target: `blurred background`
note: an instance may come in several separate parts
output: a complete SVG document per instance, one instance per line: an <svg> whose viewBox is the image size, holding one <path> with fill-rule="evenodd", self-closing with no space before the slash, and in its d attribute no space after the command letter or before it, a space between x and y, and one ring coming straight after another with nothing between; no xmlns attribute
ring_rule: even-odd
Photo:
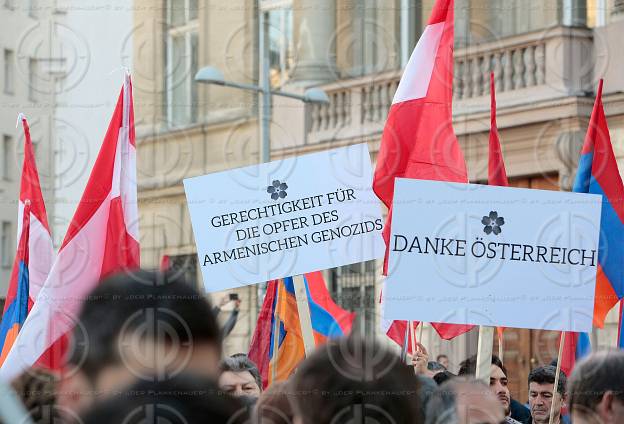
<svg viewBox="0 0 624 424"><path fill-rule="evenodd" d="M5 295L16 246L17 198L22 157L22 132L14 127L18 111L29 118L55 243L60 243L88 178L121 85L123 65L132 71L138 153L139 202L142 266L157 267L164 255L196 285L203 287L181 179L256 163L261 159L262 128L260 115L266 108L257 92L197 83L193 77L202 67L215 67L227 81L255 85L270 84L271 88L302 94L313 86L327 92L329 104L315 104L273 95L270 119L270 159L276 159L366 141L375 159L387 113L403 68L428 19L434 0L167 0L103 1L1 0L0 9L0 294ZM599 79L605 78L604 103L616 155L624 170L624 58L620 45L624 30L624 0L455 0L455 32L454 127L466 158L471 182L486 183L489 128L489 72L494 71L498 102L498 123L508 176L512 186L552 190L570 190ZM380 329L381 260L327 270L324 277L337 304L358 313L357 331L385 338ZM525 377L533 366L550 362L557 354L559 332L508 329L505 333L505 357L513 397L526 402ZM226 354L247 351L263 292L262 287L252 286L235 290L241 300L237 324L225 342ZM451 371L456 372L460 360L476 352L477 330L445 342L427 325L422 338L433 360L437 354L449 355ZM604 330L595 330L591 336L595 347L615 345L618 314L613 310ZM225 302L220 312L225 321L239 302ZM212 297L217 304L229 293L218 293Z"/></svg>

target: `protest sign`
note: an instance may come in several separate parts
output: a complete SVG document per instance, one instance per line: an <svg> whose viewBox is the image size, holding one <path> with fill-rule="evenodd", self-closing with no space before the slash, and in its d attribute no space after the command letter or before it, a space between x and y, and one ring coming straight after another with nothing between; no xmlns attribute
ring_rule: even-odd
<svg viewBox="0 0 624 424"><path fill-rule="evenodd" d="M601 204L601 197L596 195L406 179L396 179L395 187L388 276L384 286L385 318L392 319L585 332L591 330L597 265Z"/></svg>
<svg viewBox="0 0 624 424"><path fill-rule="evenodd" d="M380 206L371 189L372 171L367 144L361 144L183 180L205 287L207 291L217 291L383 257L384 245L381 235L382 223Z"/></svg>

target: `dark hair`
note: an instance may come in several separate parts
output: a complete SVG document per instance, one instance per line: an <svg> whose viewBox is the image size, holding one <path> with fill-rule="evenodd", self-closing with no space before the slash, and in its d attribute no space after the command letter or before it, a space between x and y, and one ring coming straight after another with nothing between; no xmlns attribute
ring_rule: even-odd
<svg viewBox="0 0 624 424"><path fill-rule="evenodd" d="M305 424L341 424L353 421L355 411L364 420L379 422L405 422L421 424L423 419L423 412L419 395L420 384L412 369L402 362L399 356L374 341L365 341L354 335L347 338L341 338L330 341L318 349L301 364L293 378L293 407L296 416L300 417Z"/></svg>
<svg viewBox="0 0 624 424"><path fill-rule="evenodd" d="M568 399L570 410L578 410L585 413L595 410L597 405L602 399L606 392L612 392L615 398L624 403L624 351L618 350L607 350L592 354L580 362L576 364L569 381L569 399Z"/></svg>
<svg viewBox="0 0 624 424"><path fill-rule="evenodd" d="M448 359L448 356L445 354L439 354L436 358L436 362L440 362L441 357L442 358L444 358Z"/></svg>
<svg viewBox="0 0 624 424"><path fill-rule="evenodd" d="M86 424L106 424L128 422L181 422L193 423L204 422L229 424L234 423L240 424L249 422L249 408L239 400L219 390L215 382L206 378L179 374L167 381L140 381L112 397L97 404L82 417L82 422Z"/></svg>
<svg viewBox="0 0 624 424"><path fill-rule="evenodd" d="M476 372L477 356L473 355L460 363L460 368L458 374L460 376L474 376ZM507 377L507 371L499 357L493 354L492 356L491 364L499 367Z"/></svg>
<svg viewBox="0 0 624 424"><path fill-rule="evenodd" d="M159 323L171 333L166 335L176 338L180 344L199 343L212 343L221 352L221 334L216 318L213 314L209 302L176 271L163 272L142 270L137 270L130 273L122 273L103 280L89 295L84 301L73 336L74 343L69 355L69 363L80 368L87 377L93 381L104 367L121 361L118 342L123 332L132 332L146 325L146 321L157 319Z"/></svg>
<svg viewBox="0 0 624 424"><path fill-rule="evenodd" d="M443 371L433 376L433 380L439 385L441 385L447 381L452 380L452 379L457 377L456 375L448 371Z"/></svg>
<svg viewBox="0 0 624 424"><path fill-rule="evenodd" d="M257 366L253 361L251 361L247 355L242 353L238 353L223 359L220 364L220 368L221 372L229 371L232 372L249 372L253 377L260 390L262 390L262 379Z"/></svg>
<svg viewBox="0 0 624 424"><path fill-rule="evenodd" d="M556 367L549 365L541 366L534 369L529 373L528 380L528 385L532 382L539 384L554 384L556 375ZM565 374L562 369L560 372L557 388L557 392L563 396L565 394L567 379Z"/></svg>

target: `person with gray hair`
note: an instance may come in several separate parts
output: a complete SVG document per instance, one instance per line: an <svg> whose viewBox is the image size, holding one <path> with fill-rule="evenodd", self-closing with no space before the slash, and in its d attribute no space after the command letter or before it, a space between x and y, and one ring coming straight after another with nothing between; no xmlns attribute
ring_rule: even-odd
<svg viewBox="0 0 624 424"><path fill-rule="evenodd" d="M432 395L427 403L425 417L425 424L499 424L505 420L504 408L486 384L473 378L456 378L442 384Z"/></svg>
<svg viewBox="0 0 624 424"><path fill-rule="evenodd" d="M220 364L221 374L218 381L220 389L225 392L234 396L240 397L244 396L256 400L260 395L262 391L262 379L256 364L251 361L246 354L239 353L223 359Z"/></svg>
<svg viewBox="0 0 624 424"><path fill-rule="evenodd" d="M610 350L593 353L576 365L569 380L569 407L573 424L607 424L624 423L624 352L620 350Z"/></svg>
<svg viewBox="0 0 624 424"><path fill-rule="evenodd" d="M554 386L557 368L551 365L537 367L531 371L528 377L528 383L529 403L531 415L531 424L549 424L550 416L551 407L553 410L553 424L559 424L564 422L561 412L566 402L566 387L567 379L564 372L560 370L556 393L553 397Z"/></svg>

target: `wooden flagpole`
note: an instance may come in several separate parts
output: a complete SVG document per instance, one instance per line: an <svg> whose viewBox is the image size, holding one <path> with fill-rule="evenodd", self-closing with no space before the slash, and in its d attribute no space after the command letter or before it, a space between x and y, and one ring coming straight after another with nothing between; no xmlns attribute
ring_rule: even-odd
<svg viewBox="0 0 624 424"><path fill-rule="evenodd" d="M557 389L561 370L561 365L563 352L565 341L565 331L562 331L561 334L559 350L557 359L557 363L555 379L553 388L553 392L549 420L549 424L553 424L554 416L554 411L553 407L554 399L557 393Z"/></svg>
<svg viewBox="0 0 624 424"><path fill-rule="evenodd" d="M409 321L409 326L410 338L412 350L412 358L415 354L416 350L415 336L414 327L414 323L413 321Z"/></svg>
<svg viewBox="0 0 624 424"><path fill-rule="evenodd" d="M475 378L483 381L489 386L491 371L491 362L495 327L485 326L479 326L478 346L477 359Z"/></svg>
<svg viewBox="0 0 624 424"><path fill-rule="evenodd" d="M298 308L299 321L301 326L301 330L304 343L304 347L306 356L309 356L315 348L315 341L311 321L310 308L303 275L298 275L293 277L293 280L296 300Z"/></svg>
<svg viewBox="0 0 624 424"><path fill-rule="evenodd" d="M422 337L424 325L424 322L421 321L419 325L417 341L418 343L422 344Z"/></svg>

